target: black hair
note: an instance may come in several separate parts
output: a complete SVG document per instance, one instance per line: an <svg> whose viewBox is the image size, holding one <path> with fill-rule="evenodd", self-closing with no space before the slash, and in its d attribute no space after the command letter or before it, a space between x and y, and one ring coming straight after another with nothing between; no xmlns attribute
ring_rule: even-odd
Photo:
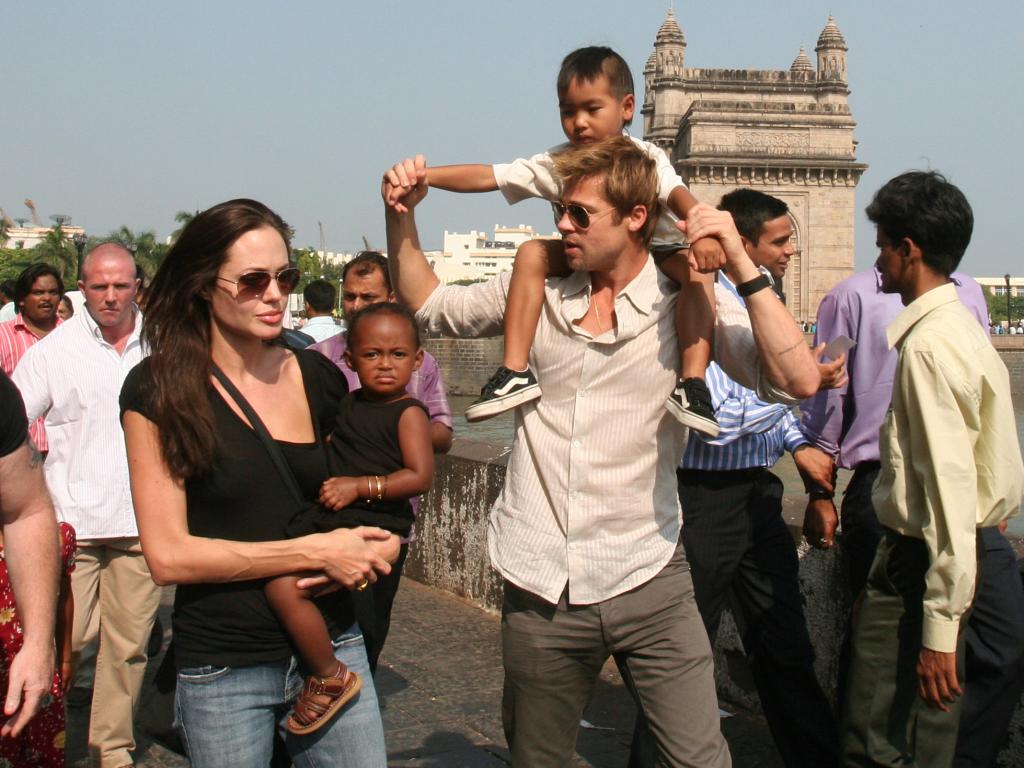
<svg viewBox="0 0 1024 768"><path fill-rule="evenodd" d="M611 91L619 100L635 93L632 75L627 62L617 53L607 46L589 46L574 50L563 59L557 78L556 86L559 97L563 96L574 79L584 82L591 82L603 74L608 80Z"/></svg>
<svg viewBox="0 0 1024 768"><path fill-rule="evenodd" d="M388 294L392 292L392 288L388 269L387 258L379 252L370 250L358 252L344 267L342 273L342 283L346 280L350 271L354 270L356 275L364 278L378 268L382 273Z"/></svg>
<svg viewBox="0 0 1024 768"><path fill-rule="evenodd" d="M923 262L935 272L948 277L958 266L971 239L974 221L972 208L963 193L940 173L935 171L910 171L891 179L877 192L865 211L869 219L895 245L907 237L921 249Z"/></svg>
<svg viewBox="0 0 1024 768"><path fill-rule="evenodd" d="M316 279L307 284L303 292L304 300L315 311L321 313L326 313L330 312L334 309L336 300L337 293L334 287L330 282L320 279Z"/></svg>
<svg viewBox="0 0 1024 768"><path fill-rule="evenodd" d="M13 300L15 289L15 280L5 280L0 283L0 293L1 293L10 300Z"/></svg>
<svg viewBox="0 0 1024 768"><path fill-rule="evenodd" d="M29 295L36 280L42 276L49 275L55 278L59 295L63 297L65 290L63 280L58 270L51 265L43 262L39 262L28 265L20 274L14 284L13 294L6 291L7 295L11 296L17 306Z"/></svg>
<svg viewBox="0 0 1024 768"><path fill-rule="evenodd" d="M405 319L408 323L412 333L416 349L419 349L421 344L418 326L414 317L408 308L395 302L382 302L363 307L352 315L348 320L346 340L349 350L355 347L356 331L365 319L377 315L389 315Z"/></svg>
<svg viewBox="0 0 1024 768"><path fill-rule="evenodd" d="M778 218L788 213L788 206L782 200L762 192L747 188L741 188L722 196L718 208L731 214L738 232L756 247L765 223Z"/></svg>

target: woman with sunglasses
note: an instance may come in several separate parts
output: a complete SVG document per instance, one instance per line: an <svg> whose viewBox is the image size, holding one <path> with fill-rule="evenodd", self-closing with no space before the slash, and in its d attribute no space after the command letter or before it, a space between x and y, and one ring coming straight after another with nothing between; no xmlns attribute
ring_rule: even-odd
<svg viewBox="0 0 1024 768"><path fill-rule="evenodd" d="M175 661L177 666L176 719L193 767L269 765L273 739L303 685L303 671L264 596L265 579L303 571L322 575L346 589L360 588L386 572L393 557L387 532L374 528L349 529L285 540L284 528L298 505L298 494L313 503L328 472L320 435L329 434L346 384L337 368L317 352L293 351L271 343L279 336L287 297L301 275L289 262L288 227L277 214L253 200L232 200L200 213L184 229L153 280L143 334L152 354L128 376L120 396L134 502L144 553L156 582L177 585L173 620ZM317 599L332 634L337 658L364 679L364 686L345 714L313 736L286 735L285 743L295 766L384 766L386 762L380 712L349 595L344 589Z"/></svg>

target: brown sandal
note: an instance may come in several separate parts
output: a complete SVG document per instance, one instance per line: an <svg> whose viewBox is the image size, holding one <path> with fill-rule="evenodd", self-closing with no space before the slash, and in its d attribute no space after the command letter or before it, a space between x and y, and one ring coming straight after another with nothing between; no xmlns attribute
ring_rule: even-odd
<svg viewBox="0 0 1024 768"><path fill-rule="evenodd" d="M361 677L350 670L340 661L334 675L328 677L308 676L303 691L293 705L293 710L286 722L286 729L291 733L297 735L306 735L317 731L333 718L361 690Z"/></svg>

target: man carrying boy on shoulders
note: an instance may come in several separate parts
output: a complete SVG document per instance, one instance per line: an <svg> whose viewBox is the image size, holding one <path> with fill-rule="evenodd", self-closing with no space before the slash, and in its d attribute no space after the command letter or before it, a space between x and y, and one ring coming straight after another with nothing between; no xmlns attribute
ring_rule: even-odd
<svg viewBox="0 0 1024 768"><path fill-rule="evenodd" d="M659 205L655 160L627 138L619 136L561 152L554 160L563 195L552 205L572 275L547 282L541 319L529 360L546 395L517 411L515 437L504 486L491 515L488 544L492 563L505 579L502 631L505 674L503 717L514 766L562 768L571 761L579 719L604 661L613 653L621 661L627 685L644 709L665 765L729 766L730 756L719 727L710 647L698 611L680 537L681 517L674 476L687 431L662 408L674 388L679 360L673 318L675 286L655 269L647 249ZM716 355L723 368L767 399L800 399L817 390L819 372L798 328L746 254L728 214L698 204L687 219L690 238L709 236L724 241L728 270L747 297L749 317L737 301L717 291ZM412 210L426 193L426 164L419 158L392 167L381 190L386 202L401 200L403 213L386 207L390 264L398 294L429 328L457 336L487 336L501 332L510 274L471 286L440 286L420 248ZM552 244L536 240L523 248L550 248Z"/></svg>

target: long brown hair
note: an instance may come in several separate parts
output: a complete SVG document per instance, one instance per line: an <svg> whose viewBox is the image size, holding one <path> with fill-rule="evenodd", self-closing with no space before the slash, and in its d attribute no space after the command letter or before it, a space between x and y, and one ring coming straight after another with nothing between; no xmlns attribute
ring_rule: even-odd
<svg viewBox="0 0 1024 768"><path fill-rule="evenodd" d="M231 245L246 232L265 227L272 227L289 244L290 230L282 218L262 203L248 199L236 199L216 205L197 215L185 226L156 273L150 287L142 335L150 350L149 362L153 387L149 395L148 411L157 427L164 461L174 476L185 478L200 475L212 468L216 458L217 440L213 411L208 399L211 353L211 318L208 294Z"/></svg>

